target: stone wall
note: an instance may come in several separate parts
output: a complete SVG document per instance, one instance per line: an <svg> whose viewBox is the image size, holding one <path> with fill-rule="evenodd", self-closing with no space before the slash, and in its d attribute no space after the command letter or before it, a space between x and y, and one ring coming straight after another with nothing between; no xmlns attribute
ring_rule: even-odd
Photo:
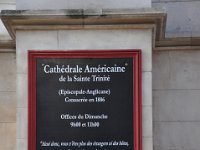
<svg viewBox="0 0 200 150"><path fill-rule="evenodd" d="M200 51L181 51L172 51L154 52L153 55L153 116L154 150L199 150L200 144L199 142L200 128L200 89ZM200 14L200 0L153 0L153 7L165 8L167 12L167 20L166 37L200 37L200 22L199 18Z"/></svg>
<svg viewBox="0 0 200 150"><path fill-rule="evenodd" d="M154 52L153 57L153 108L154 146L154 150L199 150L200 144L199 140L200 138L200 88L200 51L191 51L172 51Z"/></svg>
<svg viewBox="0 0 200 150"><path fill-rule="evenodd" d="M84 49L88 50L101 49L142 49L143 64L142 66L143 90L142 88L143 102L142 106L143 122L143 138L143 150L152 150L153 145L152 144L152 84L152 34L151 29L139 30L125 30L66 30L44 31L17 31L16 38L17 36L17 48L16 52L17 60L17 121L17 150L27 150L27 100L27 70L28 72L27 63L27 50L71 50Z"/></svg>
<svg viewBox="0 0 200 150"><path fill-rule="evenodd" d="M154 130L154 150L186 150L198 150L200 146L199 141L200 129L200 103L199 99L200 95L200 58L200 51L166 51L162 52L154 52L153 55L153 118L154 122L153 126ZM16 108L15 85L15 53L0 53L0 92L0 149L5 150L15 150L16 128ZM23 108L26 104L26 101L21 101L17 104L18 106L19 114L23 115ZM150 81L147 79L152 77L147 74L142 76L146 83ZM25 144L23 139L18 139L18 144L21 145ZM20 79L22 80L27 79L22 74ZM23 132L18 132L18 136L22 136ZM150 104L146 101L147 109ZM59 44L64 48L63 42ZM143 146L148 147L148 143ZM22 85L22 87L26 87L26 85ZM152 140L147 138L144 140ZM18 88L19 91L23 89ZM22 96L27 96L22 94Z"/></svg>
<svg viewBox="0 0 200 150"><path fill-rule="evenodd" d="M13 53L1 53L0 51L0 149L3 150L15 150L16 144L16 91L15 86L16 82L15 73L16 75L15 69L16 71L15 54Z"/></svg>
<svg viewBox="0 0 200 150"><path fill-rule="evenodd" d="M173 51L153 52L153 131L154 150L199 150L200 144L199 140L200 138L200 89L200 51ZM17 72L17 77L18 85L17 90L19 94L16 105L16 93L15 80L16 68L15 53L4 53L0 52L0 137L0 150L16 150L16 137L18 150L26 150L27 144L27 122L20 124L20 122L16 125L16 107L17 107L17 118L23 120L27 120L27 92L20 91L27 89L27 66L18 65ZM200 0L153 0L152 6L165 8L168 14L167 23L167 36L174 37L180 36L191 37L200 36ZM44 34L36 32L22 32L17 35L23 37L18 43L17 57L18 56L17 64L27 64L21 61L26 57L26 49L64 49L68 48L75 49L84 49L90 46L93 48L114 48L109 43L103 47L100 43L91 42L87 45L80 45L73 42L75 37L78 37L79 34L73 34L68 31L51 31ZM147 100L151 95L146 85L151 85L151 70L147 70L143 72L143 109L143 123L151 122L151 108L151 101ZM150 150L152 146L152 131L150 129L152 124L148 124L150 125L143 128L144 137L143 144L144 149ZM29 0L21 0L21 4L17 5L18 9L32 8L33 9L39 6L43 9L45 1L39 0L30 6ZM15 9L15 0L0 0L0 9ZM10 39L5 28L0 23L0 40L5 40ZM85 8L96 8L97 6L93 0L89 6L82 3L77 3L74 8L84 7ZM134 5L139 6L144 2L148 8L151 4L147 1L132 1L126 0ZM128 45L124 42L126 48L136 48L138 41L143 41L142 37L141 39L136 39L136 45ZM51 0L48 8L62 8L59 6L54 5L55 0ZM119 3L110 3L114 8L119 7ZM66 4L63 7L73 5L63 0ZM103 5L104 1L99 1L98 5ZM16 126L19 128L16 136ZM122 36L118 34L112 34L116 36ZM115 41L116 44L120 44L119 41ZM149 61L152 59L143 57ZM123 8L128 3L124 3ZM151 67L147 63L145 66ZM90 33L91 38L94 34ZM77 40L86 40L85 38ZM79 47L72 47L75 46L79 45ZM64 40L57 40L59 38ZM26 43L23 41L30 41ZM71 38L69 35L73 35ZM67 42L65 39L69 39Z"/></svg>
<svg viewBox="0 0 200 150"><path fill-rule="evenodd" d="M167 21L166 32L166 36L171 37L200 37L200 18L199 20L200 12L200 0L152 0L152 7L164 8L166 10L167 14Z"/></svg>
<svg viewBox="0 0 200 150"><path fill-rule="evenodd" d="M16 57L15 53L9 53L1 52L6 50L2 49L0 51L0 150L16 150L16 71L15 73L16 67ZM13 0L1 0L0 3L0 10L5 9L15 9L15 1ZM7 40L11 39L1 21L0 22L0 40Z"/></svg>

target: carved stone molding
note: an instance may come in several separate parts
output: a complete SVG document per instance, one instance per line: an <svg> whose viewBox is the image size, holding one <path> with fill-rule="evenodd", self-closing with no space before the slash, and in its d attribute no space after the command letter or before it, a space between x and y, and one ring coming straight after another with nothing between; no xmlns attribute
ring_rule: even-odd
<svg viewBox="0 0 200 150"><path fill-rule="evenodd" d="M0 52L14 52L16 47L15 40L0 40Z"/></svg>
<svg viewBox="0 0 200 150"><path fill-rule="evenodd" d="M144 9L113 9L91 10L76 9L68 10L2 10L0 16L4 24L12 38L14 43L16 30L87 30L91 29L96 30L126 29L152 29L153 41L153 50L168 50L191 49L200 49L200 38L165 38L165 32L166 20L167 16L164 11L152 8L146 8Z"/></svg>

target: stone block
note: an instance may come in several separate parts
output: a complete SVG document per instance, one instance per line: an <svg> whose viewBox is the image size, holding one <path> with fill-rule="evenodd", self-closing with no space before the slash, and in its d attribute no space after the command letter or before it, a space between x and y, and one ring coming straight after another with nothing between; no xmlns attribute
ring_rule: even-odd
<svg viewBox="0 0 200 150"><path fill-rule="evenodd" d="M167 149L174 150L179 150L177 149L183 150L181 149L190 150L198 150L200 146L199 138L200 132L199 127L200 129L200 122L154 122L154 149L160 149L169 150Z"/></svg>
<svg viewBox="0 0 200 150"><path fill-rule="evenodd" d="M16 91L17 95L16 100L17 98L17 108L27 108L28 106L28 75L26 74L17 74L17 86Z"/></svg>
<svg viewBox="0 0 200 150"><path fill-rule="evenodd" d="M142 105L145 106L152 106L152 72L143 72L142 75Z"/></svg>
<svg viewBox="0 0 200 150"><path fill-rule="evenodd" d="M28 129L28 119L27 121L28 117L28 113L27 110L28 112L27 108L17 108L17 136L16 134L18 140L19 139L27 139Z"/></svg>
<svg viewBox="0 0 200 150"><path fill-rule="evenodd" d="M200 75L200 61L199 56L200 58L200 52L198 51L172 51L168 52L162 52L154 53L153 58L154 58L153 65L153 89L200 89L200 79L199 81Z"/></svg>
<svg viewBox="0 0 200 150"><path fill-rule="evenodd" d="M142 65L143 71L151 71L152 69L152 59L151 55L152 53L151 46L152 48L152 43L151 38L152 40L151 30L75 30L77 31L72 30L62 31L63 30L59 31L59 49L68 50L78 50L76 49L88 50L109 49L107 50L116 49L142 49L142 55L143 61Z"/></svg>
<svg viewBox="0 0 200 150"><path fill-rule="evenodd" d="M1 123L10 122L16 122L16 98L15 100L16 95L15 92L0 92L0 98L1 96L0 101L0 121Z"/></svg>
<svg viewBox="0 0 200 150"><path fill-rule="evenodd" d="M17 145L16 150L27 150L27 140L25 139L17 139L16 142L17 142L16 147Z"/></svg>
<svg viewBox="0 0 200 150"><path fill-rule="evenodd" d="M27 51L30 50L56 50L58 47L57 31L17 31L16 34L16 44L17 68L17 73L24 73L26 74L28 69L27 62Z"/></svg>
<svg viewBox="0 0 200 150"><path fill-rule="evenodd" d="M200 97L200 90L165 90L163 91L154 91L153 94L153 111L154 121L200 121L200 113L199 109L200 107L200 103L199 99Z"/></svg>
<svg viewBox="0 0 200 150"><path fill-rule="evenodd" d="M153 52L153 67L152 71L153 79L153 89L167 89L169 88L170 74L170 67L169 52Z"/></svg>
<svg viewBox="0 0 200 150"><path fill-rule="evenodd" d="M152 127L153 129L152 124L152 107L150 106L143 106L142 109L143 109L142 112L142 133L143 137L152 137Z"/></svg>
<svg viewBox="0 0 200 150"><path fill-rule="evenodd" d="M0 149L3 150L15 150L16 148L16 124L14 123L0 123Z"/></svg>
<svg viewBox="0 0 200 150"><path fill-rule="evenodd" d="M145 137L143 137L142 140L142 150L153 150L153 142L152 138L147 137L149 138Z"/></svg>
<svg viewBox="0 0 200 150"><path fill-rule="evenodd" d="M170 53L169 51L170 67L170 89L200 89L200 79L199 81L200 75L200 51L171 51Z"/></svg>
<svg viewBox="0 0 200 150"><path fill-rule="evenodd" d="M91 9L100 8L140 8L151 7L151 0L145 0L141 1L135 0L99 0L84 0L84 2L81 0L60 0L56 4L54 0L47 0L39 1L41 0L36 0L33 2L30 0L16 0L17 2L17 9L84 9L93 8Z"/></svg>
<svg viewBox="0 0 200 150"><path fill-rule="evenodd" d="M161 7L165 9L166 9L168 17L167 17L166 36L175 37L179 36L186 37L196 36L200 36L200 31L199 33L200 26L200 22L198 18L199 18L200 11L199 9L200 5L200 1L178 1L170 0L172 1L163 2L164 0L160 0L161 2L159 3L153 3L153 7Z"/></svg>
<svg viewBox="0 0 200 150"><path fill-rule="evenodd" d="M15 54L11 53L0 53L0 71L1 69L0 74L0 91L16 91L16 85L15 87L16 81L15 73L16 67L15 58Z"/></svg>

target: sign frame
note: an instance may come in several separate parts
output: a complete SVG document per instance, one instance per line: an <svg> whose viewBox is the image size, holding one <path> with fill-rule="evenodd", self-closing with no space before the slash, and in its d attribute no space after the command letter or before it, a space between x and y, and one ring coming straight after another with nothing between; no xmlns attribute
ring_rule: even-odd
<svg viewBox="0 0 200 150"><path fill-rule="evenodd" d="M133 82L134 80L133 87L133 104L134 102L133 109L133 150L142 150L142 95L142 86L141 82L142 78L141 73L141 50L125 50L121 49L119 50L29 50L28 53L28 150L36 150L36 95L36 60L39 58L74 58L82 58L80 59L89 58L133 58L133 65L134 63L133 70Z"/></svg>

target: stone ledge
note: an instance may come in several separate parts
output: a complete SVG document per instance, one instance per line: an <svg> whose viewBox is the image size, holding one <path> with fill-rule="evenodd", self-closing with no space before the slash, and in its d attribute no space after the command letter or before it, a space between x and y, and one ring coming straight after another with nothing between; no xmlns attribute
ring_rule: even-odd
<svg viewBox="0 0 200 150"><path fill-rule="evenodd" d="M158 51L163 50L161 51L169 50L167 51L172 50L200 50L200 37L180 37L176 38L163 38L162 40L158 41L156 41L155 45L157 46L153 49L156 50L160 50Z"/></svg>
<svg viewBox="0 0 200 150"><path fill-rule="evenodd" d="M158 14L162 14L165 12L161 9L153 8L142 8L138 9L79 9L53 10L2 10L1 12L1 16L8 16L6 17L13 16L35 16L88 16L86 15L94 16L99 15L97 16L108 15L147 15Z"/></svg>
<svg viewBox="0 0 200 150"><path fill-rule="evenodd" d="M15 40L15 34L16 30L61 30L82 29L87 29L85 30L91 29L95 30L102 29L152 29L154 33L153 34L153 39L157 39L155 40L158 41L164 37L166 14L161 10L150 8L146 8L142 9L109 9L95 10L89 9L85 10L81 9L63 10L2 10L0 16L4 24L7 29L13 40Z"/></svg>
<svg viewBox="0 0 200 150"><path fill-rule="evenodd" d="M15 34L17 30L88 30L90 29L95 30L128 29L152 29L153 33L153 49L156 50L200 50L200 38L193 38L189 37L187 38L183 37L175 38L165 38L166 14L163 10L152 8L142 8L140 9L85 9L87 10L80 9L58 10L2 10L0 16L4 24L7 29L13 40L9 42L7 40L7 47L14 48ZM4 48L6 45L0 41L0 49Z"/></svg>
<svg viewBox="0 0 200 150"><path fill-rule="evenodd" d="M4 52L5 50L5 52L9 51L12 52L14 48L15 50L16 46L16 45L14 40L0 40L0 52Z"/></svg>

